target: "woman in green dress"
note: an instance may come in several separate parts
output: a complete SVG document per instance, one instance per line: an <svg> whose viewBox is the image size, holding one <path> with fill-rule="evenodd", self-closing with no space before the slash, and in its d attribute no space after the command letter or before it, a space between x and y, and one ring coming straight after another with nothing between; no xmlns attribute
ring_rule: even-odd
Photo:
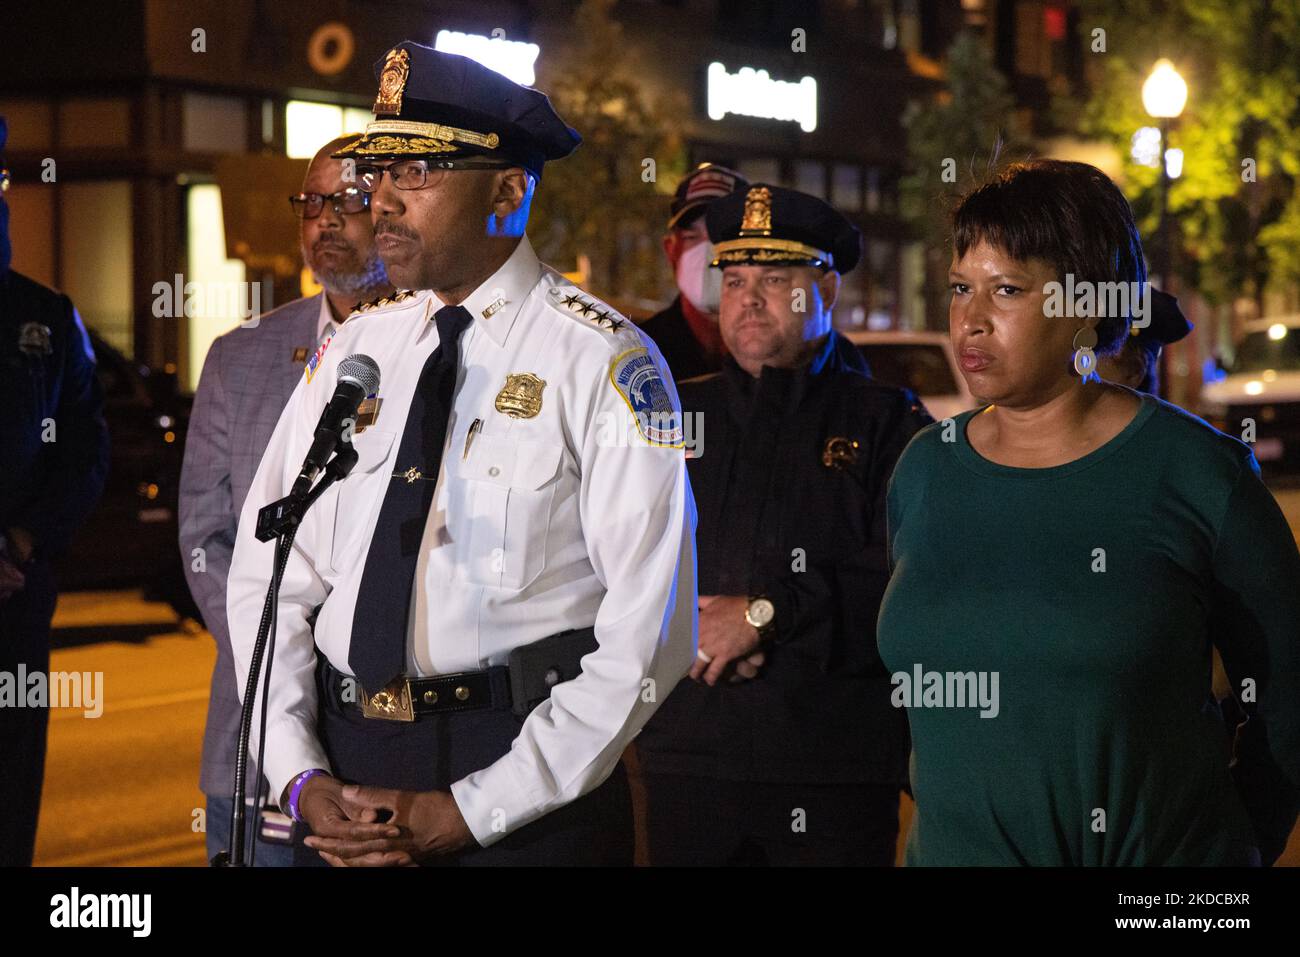
<svg viewBox="0 0 1300 957"><path fill-rule="evenodd" d="M954 214L950 335L969 388L986 405L918 432L898 462L887 498L892 577L881 608L878 633L881 656L895 678L895 702L910 708L915 809L907 862L943 865L1251 865L1277 857L1296 819L1300 777L1300 553L1249 447L1167 402L1096 378L1096 356L1115 351L1148 304L1141 244L1125 197L1103 173L1087 164L1043 160L1016 166L966 197ZM1234 771L1210 688L1212 642L1218 646L1233 686L1252 721L1251 748Z"/></svg>

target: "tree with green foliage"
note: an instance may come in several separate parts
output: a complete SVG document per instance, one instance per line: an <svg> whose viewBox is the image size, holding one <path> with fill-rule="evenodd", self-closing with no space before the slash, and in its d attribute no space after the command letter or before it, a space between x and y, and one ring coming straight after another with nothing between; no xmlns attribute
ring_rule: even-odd
<svg viewBox="0 0 1300 957"><path fill-rule="evenodd" d="M571 157L547 166L535 209L532 235L543 259L573 270L580 256L588 257L592 266L588 283L597 295L618 298L655 297L660 291L663 268L658 238L667 207L666 198L685 171L685 153L676 117L687 115L684 106L673 99L651 101L638 77L636 62L619 25L609 16L614 0L584 0L575 13L571 44L551 60L539 86L547 91L559 114L583 136L583 143Z"/></svg>
<svg viewBox="0 0 1300 957"><path fill-rule="evenodd" d="M1266 290L1293 296L1300 281L1300 0L1085 0L1080 5L1080 23L1093 81L1085 103L1062 101L1057 115L1086 134L1112 143L1123 157L1125 188L1145 238L1157 235L1160 170L1135 162L1130 153L1131 138L1140 127L1157 125L1144 111L1140 90L1156 59L1169 57L1187 82L1190 94L1183 115L1172 123L1168 145L1184 150L1183 174L1172 183L1167 206L1175 228L1175 275L1213 303L1227 303L1243 295L1261 304Z"/></svg>
<svg viewBox="0 0 1300 957"><path fill-rule="evenodd" d="M1031 148L1014 122L1014 100L985 43L976 34L964 32L951 44L946 57L946 87L928 102L912 101L901 118L908 137L909 175L900 183L902 214L924 246L926 259L925 311L929 327L946 328L947 274L951 255L949 217L957 199L1010 162L1028 157Z"/></svg>

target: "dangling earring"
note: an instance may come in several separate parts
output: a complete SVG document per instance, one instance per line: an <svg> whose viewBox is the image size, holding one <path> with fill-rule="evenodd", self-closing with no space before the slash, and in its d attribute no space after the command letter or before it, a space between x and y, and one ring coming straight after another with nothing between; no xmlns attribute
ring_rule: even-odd
<svg viewBox="0 0 1300 957"><path fill-rule="evenodd" d="M1077 374L1086 381L1096 370L1096 357L1093 349L1099 340L1095 330L1092 326L1083 326L1076 334L1073 341L1074 352L1073 365Z"/></svg>

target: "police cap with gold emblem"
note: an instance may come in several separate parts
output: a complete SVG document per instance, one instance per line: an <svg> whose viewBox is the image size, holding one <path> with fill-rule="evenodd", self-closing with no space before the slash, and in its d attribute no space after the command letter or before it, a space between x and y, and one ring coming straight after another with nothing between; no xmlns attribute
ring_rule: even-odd
<svg viewBox="0 0 1300 957"><path fill-rule="evenodd" d="M856 265L861 255L860 231L845 217L821 199L798 191L760 183L713 201L705 215L710 240L715 245L715 258L710 265L721 268L730 265L808 265L845 274Z"/></svg>
<svg viewBox="0 0 1300 957"><path fill-rule="evenodd" d="M579 144L582 138L557 115L545 94L515 82L468 57L435 50L408 40L395 45L374 68L380 85L374 108L375 121L367 125L365 133L333 154L333 158L402 159L429 157L452 159L473 156L496 158L522 167L540 177L544 162L568 156Z"/></svg>

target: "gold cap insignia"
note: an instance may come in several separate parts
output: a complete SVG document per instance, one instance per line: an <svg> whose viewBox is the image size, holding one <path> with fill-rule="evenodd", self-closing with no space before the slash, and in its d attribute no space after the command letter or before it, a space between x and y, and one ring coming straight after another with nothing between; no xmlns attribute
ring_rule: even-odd
<svg viewBox="0 0 1300 957"><path fill-rule="evenodd" d="M766 186L750 187L746 195L740 235L769 235L771 231L771 192Z"/></svg>
<svg viewBox="0 0 1300 957"><path fill-rule="evenodd" d="M504 387L495 398L495 408L499 412L516 419L532 418L538 415L542 406L542 393L546 385L545 381L530 373L508 374Z"/></svg>
<svg viewBox="0 0 1300 957"><path fill-rule="evenodd" d="M401 112L402 97L409 72L409 53L404 49L392 49L387 55L385 64L381 72L378 95L373 107L374 114L378 116L382 114L397 115Z"/></svg>

